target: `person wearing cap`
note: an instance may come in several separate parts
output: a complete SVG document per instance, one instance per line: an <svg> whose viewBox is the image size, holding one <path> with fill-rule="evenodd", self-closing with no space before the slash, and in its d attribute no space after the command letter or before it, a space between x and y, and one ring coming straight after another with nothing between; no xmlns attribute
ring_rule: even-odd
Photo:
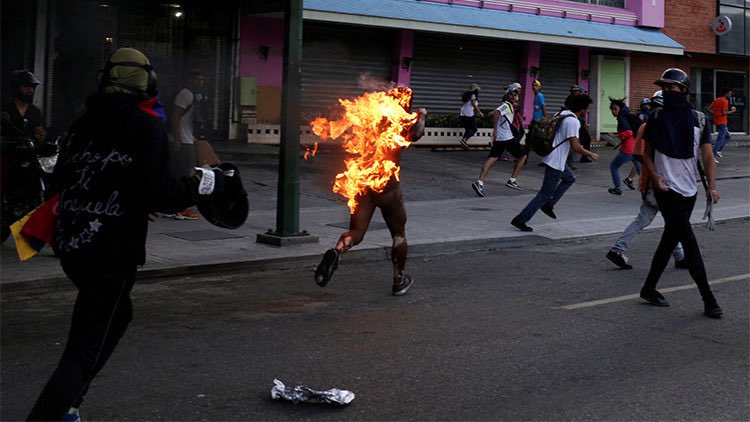
<svg viewBox="0 0 750 422"><path fill-rule="evenodd" d="M654 195L654 192L650 185L650 174L644 169L641 174L638 183L638 189L642 194L642 203L637 216L626 228L606 255L607 259L622 269L633 269L625 253L629 244L636 235L651 224L659 211ZM644 147L643 135L646 125L641 125L637 132L634 153L634 159L642 162ZM675 268L687 269L687 263L682 246L679 242L673 251L674 263ZM649 101L649 111L660 109L663 105L663 99L662 90L655 92Z"/></svg>
<svg viewBox="0 0 750 422"><path fill-rule="evenodd" d="M10 125L3 124L0 128L0 135L2 139L2 154L0 154L0 189L4 189L6 183L18 169L21 162L16 145L12 139L19 137L19 131L26 137L33 140L36 146L46 141L47 134L44 128L44 120L41 110L33 104L34 94L40 82L33 73L27 70L17 70L11 73L10 81L11 95L12 99L3 105L0 109L10 117Z"/></svg>
<svg viewBox="0 0 750 422"><path fill-rule="evenodd" d="M86 113L74 122L63 141L52 179L52 189L59 193L58 218L52 244L64 272L77 289L68 338L58 364L28 416L28 420L74 420L79 416L78 410L91 383L112 354L132 319L133 309L130 294L135 281L137 267L145 263L145 247L150 211L174 212L222 193L224 173L213 169L176 179L171 174L168 142L164 125L150 110L144 110L142 104L155 94L156 76L147 57L140 51L130 48L120 48L109 57L102 72L98 91L88 98Z"/></svg>
<svg viewBox="0 0 750 422"><path fill-rule="evenodd" d="M7 103L2 106L2 110L8 114L13 125L24 133L27 137L35 140L35 142L45 142L47 134L44 128L44 120L41 110L34 105L33 101L36 89L41 83L32 72L25 70L15 70L11 75L10 80L12 87L12 99ZM10 137L16 134L9 132L9 128L2 128L2 136L6 137Z"/></svg>
<svg viewBox="0 0 750 422"><path fill-rule="evenodd" d="M501 105L489 114L493 121L492 144L488 158L480 171L479 179L471 184L472 188L478 196L484 197L484 181L490 170L500 158L505 151L512 155L516 160L512 175L505 185L510 188L517 190L521 189L516 180L526 162L527 154L524 148L520 143L521 133L519 128L513 124L516 112L513 103L519 101L520 95L520 84L514 83L508 85Z"/></svg>
<svg viewBox="0 0 750 422"><path fill-rule="evenodd" d="M654 84L660 86L663 92L664 102L663 108L650 116L643 133L644 145L643 164L650 177L655 199L664 220L664 228L660 242L654 254L648 274L639 296L654 306L669 306L669 302L655 287L668 263L670 255L678 243L682 244L689 272L697 286L704 303L704 315L713 318L720 318L723 312L717 303L709 285L704 264L690 220L697 197L698 161L700 156L705 175L705 180L707 211L720 200L716 189L715 172L716 167L703 113L694 110L687 97L689 78L683 70L669 67Z"/></svg>
<svg viewBox="0 0 750 422"><path fill-rule="evenodd" d="M534 94L533 112L532 119L530 126L534 125L535 122L545 117L547 113L546 106L546 101L545 97L541 91L542 84L539 80L535 80L532 85L532 87Z"/></svg>
<svg viewBox="0 0 750 422"><path fill-rule="evenodd" d="M459 117L465 130L464 134L460 141L460 143L465 150L469 150L468 140L477 133L476 116L484 117L484 114L478 106L478 99L481 88L478 84L474 83L470 86L469 90L464 93L462 97L463 104L459 112Z"/></svg>

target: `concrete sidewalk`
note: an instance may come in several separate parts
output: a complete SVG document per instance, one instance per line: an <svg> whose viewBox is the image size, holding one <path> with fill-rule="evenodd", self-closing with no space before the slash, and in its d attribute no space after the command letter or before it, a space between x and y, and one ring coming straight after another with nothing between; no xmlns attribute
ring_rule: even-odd
<svg viewBox="0 0 750 422"><path fill-rule="evenodd" d="M610 186L609 163L614 153L607 148L597 148L601 156L599 164L578 164L577 182L556 207L557 221L538 213L529 223L534 229L533 233L523 233L508 223L536 193L544 175L538 157L532 158L522 174L525 190L518 192L502 187L510 171L511 165L499 163L492 171L488 186L494 196L479 198L472 193L469 186L488 152L431 152L426 149L411 150L404 156L403 177L408 217L407 234L411 255L469 250L482 250L534 236L545 239L565 239L619 233L634 219L640 203L640 195L635 191L627 191L621 198L607 194L605 189ZM300 182L304 193L300 215L300 229L319 237L319 243L279 247L256 243L256 235L275 227L275 148L219 143L215 147L222 159L231 158L243 172L243 180L249 192L251 208L246 224L236 231L216 228L203 220L183 221L161 218L150 225L147 246L147 261L138 278L238 269L256 270L272 263L292 259L312 268L325 250L333 245L348 224L348 207L324 184L317 184L308 178L316 171L307 169ZM750 148L732 147L726 149L718 171L721 200L714 210L715 221L750 217ZM36 256L27 262L19 262L12 239L0 247L1 262L0 283L6 287L61 281L66 278L48 246ZM376 212L365 240L349 252L348 257L386 258L392 241L382 219ZM699 199L691 221L700 223L704 210L703 200ZM664 226L658 217L650 229ZM320 166L327 167L322 159ZM426 191L420 194L422 185Z"/></svg>

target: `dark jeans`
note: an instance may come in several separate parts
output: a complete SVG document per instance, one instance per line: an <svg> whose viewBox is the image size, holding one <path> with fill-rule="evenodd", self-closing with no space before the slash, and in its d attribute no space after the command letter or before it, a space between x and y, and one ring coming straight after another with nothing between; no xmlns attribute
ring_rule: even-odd
<svg viewBox="0 0 750 422"><path fill-rule="evenodd" d="M696 201L696 195L687 198L669 189L667 192L656 191L655 196L659 209L662 213L665 224L664 231L651 263L651 266L644 285L644 289L649 290L655 289L661 275L669 262L670 256L678 242L682 243L690 274L697 286L704 302L713 301L714 297L709 286L703 262L695 236L690 223L690 217Z"/></svg>
<svg viewBox="0 0 750 422"><path fill-rule="evenodd" d="M462 138L465 140L467 140L476 134L477 130L476 120L475 116L459 116L461 122L465 130L465 132Z"/></svg>
<svg viewBox="0 0 750 422"><path fill-rule="evenodd" d="M542 186L537 194L520 213L517 217L524 223L528 222L545 203L554 206L568 189L575 181L575 176L570 168L566 165L564 171L557 170L545 164L545 174Z"/></svg>
<svg viewBox="0 0 750 422"><path fill-rule="evenodd" d="M132 319L132 306L130 295L136 276L136 268L119 270L115 269L91 268L78 263L75 265L63 264L63 269L79 290L74 307L68 340L57 367L41 393L29 415L27 420L61 420L70 407L79 407L90 384L111 355Z"/></svg>

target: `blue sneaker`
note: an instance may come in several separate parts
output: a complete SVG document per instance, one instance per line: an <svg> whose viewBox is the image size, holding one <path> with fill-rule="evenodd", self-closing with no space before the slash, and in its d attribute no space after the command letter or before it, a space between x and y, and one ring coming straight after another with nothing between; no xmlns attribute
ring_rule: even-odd
<svg viewBox="0 0 750 422"><path fill-rule="evenodd" d="M75 408L71 408L62 418L62 422L81 422L81 418L80 416L79 409Z"/></svg>

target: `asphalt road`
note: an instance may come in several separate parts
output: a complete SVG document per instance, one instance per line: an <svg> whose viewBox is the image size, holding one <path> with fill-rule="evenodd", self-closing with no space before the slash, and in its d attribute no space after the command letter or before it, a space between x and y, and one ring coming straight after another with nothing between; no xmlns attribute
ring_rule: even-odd
<svg viewBox="0 0 750 422"><path fill-rule="evenodd" d="M726 316L719 321L703 317L701 300L686 270L667 269L659 286L673 306L659 309L625 296L638 293L661 231L647 231L635 239L628 254L636 269L618 270L603 258L615 235L556 243L534 237L493 250L410 257L407 269L417 281L405 297L390 297L390 264L386 258L367 261L344 260L327 288L317 288L312 279L313 261L287 261L250 273L149 280L134 289L135 318L115 354L93 384L82 409L83 420L738 420L750 420L750 301L748 285L750 270L748 218L719 223L714 233L696 226L709 277ZM1 299L1 420L23 420L54 366L65 342L74 293L73 288L4 289ZM274 377L289 385L303 384L320 390L336 387L353 391L357 398L348 406L294 404L269 398ZM611 302L569 310L561 307L613 298ZM668 288L681 286L690 288L668 292Z"/></svg>

